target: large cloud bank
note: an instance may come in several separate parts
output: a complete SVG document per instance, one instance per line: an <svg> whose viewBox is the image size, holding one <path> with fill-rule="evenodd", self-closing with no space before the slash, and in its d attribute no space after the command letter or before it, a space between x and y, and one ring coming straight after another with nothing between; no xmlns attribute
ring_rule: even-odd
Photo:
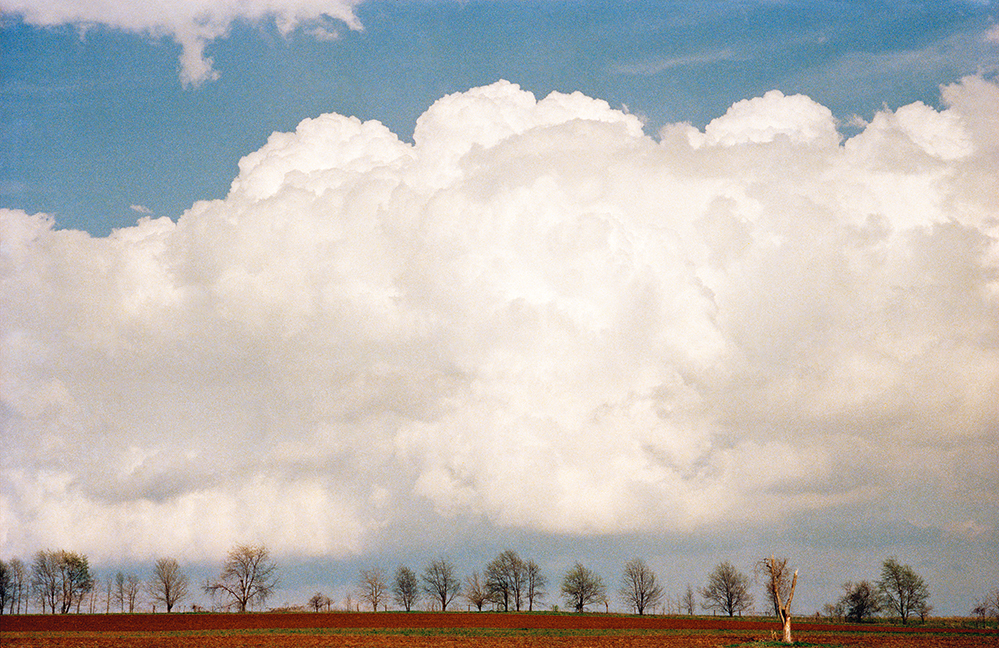
<svg viewBox="0 0 999 648"><path fill-rule="evenodd" d="M19 15L29 24L40 26L54 26L70 24L83 27L98 25L144 34L172 37L181 47L180 64L180 79L185 86L195 86L218 77L211 58L205 54L206 47L213 41L226 35L235 21L255 23L272 19L281 33L287 35L300 27L315 38L326 40L338 37L336 25L343 23L351 29L362 29L353 9L362 0L131 0L127 2L64 0L0 0L0 8L5 13Z"/></svg>
<svg viewBox="0 0 999 648"><path fill-rule="evenodd" d="M945 89L943 112L919 103L878 113L860 133L844 141L829 110L807 98L774 92L736 104L702 131L680 123L648 137L638 119L581 94L536 97L505 81L442 98L420 118L410 145L380 125L330 113L304 122L244 158L226 199L196 204L178 220L146 219L105 239L54 229L50 216L4 210L2 217L3 468L0 495L0 545L10 554L63 544L101 553L218 555L235 540L261 539L283 554L348 555L419 507L544 533L688 532L729 519L744 525L844 507L889 504L936 527L988 528L999 493L995 468L999 414L999 186L999 87L974 76Z"/></svg>

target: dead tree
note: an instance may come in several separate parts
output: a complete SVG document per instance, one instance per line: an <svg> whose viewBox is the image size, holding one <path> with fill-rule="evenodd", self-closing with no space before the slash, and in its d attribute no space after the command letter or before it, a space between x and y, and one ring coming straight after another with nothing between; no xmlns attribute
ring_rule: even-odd
<svg viewBox="0 0 999 648"><path fill-rule="evenodd" d="M790 609L795 590L798 573L795 569L789 590L784 590L787 586L787 558L778 559L772 556L763 560L759 565L767 576L769 582L770 596L774 604L776 613L782 624L783 636L783 643L793 644L791 629L791 616ZM782 590L786 591L787 598L786 602L782 600Z"/></svg>

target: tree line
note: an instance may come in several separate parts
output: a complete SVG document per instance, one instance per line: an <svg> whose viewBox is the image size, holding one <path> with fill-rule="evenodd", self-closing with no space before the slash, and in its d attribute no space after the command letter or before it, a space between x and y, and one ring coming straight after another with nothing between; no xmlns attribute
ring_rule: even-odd
<svg viewBox="0 0 999 648"><path fill-rule="evenodd" d="M475 610L532 611L549 596L549 586L557 587L557 599L578 613L594 605L609 609L611 593L601 576L577 561L552 584L537 563L508 548L478 570L461 579L453 562L441 556L428 562L420 572L401 564L390 577L380 568L360 570L357 582L358 609L362 602L373 611L386 610L391 603L409 612L422 602L431 609L446 611L459 599ZM28 565L16 558L0 564L0 613L27 613L30 601L41 613L134 612L140 595L169 613L196 591L175 558L158 558L145 580L119 571L98 582L85 554L62 550L41 550ZM786 642L790 640L790 610L798 575L788 564L788 558L765 557L754 566L752 578L725 560L709 573L705 586L695 589L689 585L675 600L675 613L695 614L699 595L700 609L734 617L754 608L754 597L750 590L754 581L763 581L767 608L784 624ZM845 583L840 599L825 606L825 615L860 622L884 613L907 623L915 617L923 621L932 610L927 584L912 568L893 557L883 562L879 580ZM212 598L214 609L242 612L263 607L279 585L278 568L266 546L237 544L227 554L219 574L196 588ZM668 597L655 572L639 557L625 563L615 593L628 609L640 615L662 608ZM982 618L999 617L999 588L977 604L972 613ZM331 609L333 601L318 591L307 603L316 612Z"/></svg>

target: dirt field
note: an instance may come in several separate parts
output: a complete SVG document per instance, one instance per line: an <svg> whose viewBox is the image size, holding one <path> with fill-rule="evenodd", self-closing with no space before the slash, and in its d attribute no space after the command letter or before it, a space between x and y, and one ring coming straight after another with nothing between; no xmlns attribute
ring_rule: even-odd
<svg viewBox="0 0 999 648"><path fill-rule="evenodd" d="M640 617L617 615L578 615L467 613L385 613L269 614L75 615L0 616L0 642L6 648L52 647L71 648L114 646L127 648L236 647L315 648L332 646L356 648L502 647L581 648L586 647L645 648L664 646L694 648L772 645L777 623L718 618ZM999 645L999 631L977 631L929 626L839 625L802 622L794 625L796 640L804 645L904 648L967 648Z"/></svg>

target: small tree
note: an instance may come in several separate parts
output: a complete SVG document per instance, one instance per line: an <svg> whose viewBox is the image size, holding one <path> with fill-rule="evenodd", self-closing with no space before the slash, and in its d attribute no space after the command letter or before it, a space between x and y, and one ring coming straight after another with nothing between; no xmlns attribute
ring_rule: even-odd
<svg viewBox="0 0 999 648"><path fill-rule="evenodd" d="M526 594L528 602L528 610L533 612L533 606L536 600L544 599L547 580L541 570L540 566L531 559L526 565Z"/></svg>
<svg viewBox="0 0 999 648"><path fill-rule="evenodd" d="M577 612L583 612L586 605L602 602L606 597L604 583L600 576L577 562L563 577L561 587L561 592L566 602Z"/></svg>
<svg viewBox="0 0 999 648"><path fill-rule="evenodd" d="M657 581L656 573L640 558L634 558L625 565L620 588L620 594L625 603L640 615L644 614L646 608L656 606L663 598L663 588Z"/></svg>
<svg viewBox="0 0 999 648"><path fill-rule="evenodd" d="M454 564L443 558L439 558L432 561L425 569L422 578L424 592L440 605L441 611L446 611L448 605L461 592L461 583L455 573Z"/></svg>
<svg viewBox="0 0 999 648"><path fill-rule="evenodd" d="M365 601L372 606L372 611L377 612L378 608L388 596L388 588L382 569L361 570L360 574L360 597Z"/></svg>
<svg viewBox="0 0 999 648"><path fill-rule="evenodd" d="M483 579L479 572L474 572L466 577L465 583L462 592L462 596L468 601L470 605L475 606L477 610L481 612L483 607L490 599L489 594Z"/></svg>
<svg viewBox="0 0 999 648"><path fill-rule="evenodd" d="M331 603L330 598L321 593L317 592L308 602L309 607L313 609L317 613L321 611L324 607L328 609Z"/></svg>
<svg viewBox="0 0 999 648"><path fill-rule="evenodd" d="M147 589L153 601L163 603L169 614L175 605L188 597L189 593L189 579L180 569L178 562L172 558L161 558L156 561L151 578L147 584Z"/></svg>
<svg viewBox="0 0 999 648"><path fill-rule="evenodd" d="M142 582L138 576L130 573L126 577L124 585L124 597L128 607L128 611L130 614L135 612L138 596L142 587Z"/></svg>
<svg viewBox="0 0 999 648"><path fill-rule="evenodd" d="M925 606L929 595L928 589L923 579L915 573L909 565L901 565L896 558L892 557L884 561L878 586L884 606L900 617L903 624L907 623L908 618L914 613L919 614L921 609Z"/></svg>
<svg viewBox="0 0 999 648"><path fill-rule="evenodd" d="M753 603L753 598L749 591L750 579L735 568L730 562L726 561L718 565L709 575L708 584L699 592L704 600L702 605L705 609L709 609L721 611L731 617L737 613L740 614L751 607Z"/></svg>
<svg viewBox="0 0 999 648"><path fill-rule="evenodd" d="M409 568L401 565L396 571L393 586L393 596L396 603L400 605L408 612L410 611L419 598L419 581L416 574Z"/></svg>
<svg viewBox="0 0 999 648"><path fill-rule="evenodd" d="M849 620L856 622L862 622L876 615L880 609L880 599L876 587L867 581L862 581L855 583L849 582L843 585L844 595L840 600L837 608Z"/></svg>
<svg viewBox="0 0 999 648"><path fill-rule="evenodd" d="M693 615L696 606L695 595L692 586L688 584L684 593L680 596L678 608L678 612L681 611L688 615Z"/></svg>
<svg viewBox="0 0 999 648"><path fill-rule="evenodd" d="M269 550L264 545L244 545L240 544L230 549L220 575L214 580L207 580L203 588L206 593L223 599L225 607L236 610L241 613L246 612L248 606L265 603L266 599L273 593L277 585L276 566L270 558Z"/></svg>
<svg viewBox="0 0 999 648"><path fill-rule="evenodd" d="M13 590L12 585L13 580L10 567L7 562L0 560L0 615L4 614L7 607L12 597Z"/></svg>

